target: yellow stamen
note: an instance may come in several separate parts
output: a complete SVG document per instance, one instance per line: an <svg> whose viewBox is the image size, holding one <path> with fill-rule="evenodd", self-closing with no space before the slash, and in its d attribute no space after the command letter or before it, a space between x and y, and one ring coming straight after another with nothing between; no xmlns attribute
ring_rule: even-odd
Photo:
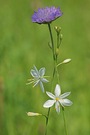
<svg viewBox="0 0 90 135"><path fill-rule="evenodd" d="M60 100L58 99L60 98L56 97L56 101Z"/></svg>

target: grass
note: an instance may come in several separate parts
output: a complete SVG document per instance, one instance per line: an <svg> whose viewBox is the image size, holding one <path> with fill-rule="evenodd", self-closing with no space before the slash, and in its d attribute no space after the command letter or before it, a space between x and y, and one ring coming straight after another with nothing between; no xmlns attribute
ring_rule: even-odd
<svg viewBox="0 0 90 135"><path fill-rule="evenodd" d="M47 109L42 108L43 103L47 100L47 96L43 98L43 94L39 89L39 87L33 89L31 85L26 86L26 82L30 75L29 73L34 64L39 68L45 66L47 70L46 75L51 74L52 70L50 67L52 67L52 55L50 50L47 44L49 40L49 36L48 29L46 25L41 25L33 24L30 18L33 13L34 8L39 7L39 4L43 6L51 5L60 6L63 12L63 16L59 19L52 23L52 28L56 25L60 25L62 27L63 39L61 47L59 59L61 61L66 58L71 58L72 62L67 65L60 67L60 76L61 87L64 92L71 91L71 95L70 98L73 102L72 107L65 109L65 113L67 122L68 131L69 135L90 135L90 129L89 127L90 123L90 109L89 105L90 99L90 76L89 72L90 68L90 37L89 39L90 32L89 28L90 20L89 14L90 14L89 6L90 4L89 0L86 2L85 0L81 1L75 1L69 0L69 2L61 0L53 1L49 2L44 0L43 3L38 2L38 4L32 1L27 0L21 1L15 0L11 0L7 1L1 1L0 8L0 128L0 135L30 135L28 134L36 135L43 135L45 128L45 119L41 117L33 118L28 118L25 112L31 111L42 112L46 113ZM62 134L64 135L64 130L62 116L62 112L58 116L55 111L52 107L49 122L48 133L49 135ZM48 87L47 83L45 87L48 91L50 88L50 84Z"/></svg>

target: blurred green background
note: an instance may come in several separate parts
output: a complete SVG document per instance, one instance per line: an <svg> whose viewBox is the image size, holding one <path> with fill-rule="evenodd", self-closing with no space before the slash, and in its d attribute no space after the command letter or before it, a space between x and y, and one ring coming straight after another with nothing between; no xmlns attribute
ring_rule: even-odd
<svg viewBox="0 0 90 135"><path fill-rule="evenodd" d="M59 62L67 58L71 58L72 62L66 65L63 65L59 68L60 72L60 84L63 92L70 91L72 92L69 98L73 101L73 106L65 108L65 113L68 131L68 135L90 135L90 0L71 0L67 1L61 0L22 0L1 0L0 3L0 135L44 135L45 125L45 119L42 117L35 117L31 118L26 115L26 112L30 111L43 113L47 115L47 109L42 107L43 103L49 98L41 92L39 87L32 88L32 85L26 85L27 79L30 78L30 70L35 64L38 69L42 67L46 67L46 75L52 75L52 66L53 64L51 51L48 46L48 42L50 41L47 25L40 25L32 23L31 18L34 11L39 7L52 6L60 6L63 12L63 16L52 23L52 28L56 25L62 26L63 41L60 49L60 53L58 61ZM48 135L65 135L63 123L62 112L58 115L54 109L54 107L52 107L50 116L49 120L48 131ZM51 89L49 83L44 86L47 91ZM55 32L53 28L54 38L56 39Z"/></svg>

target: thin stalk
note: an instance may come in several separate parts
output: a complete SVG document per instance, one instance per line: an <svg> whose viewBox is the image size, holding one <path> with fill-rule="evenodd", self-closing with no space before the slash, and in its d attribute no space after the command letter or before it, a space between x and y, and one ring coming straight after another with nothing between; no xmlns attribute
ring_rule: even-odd
<svg viewBox="0 0 90 135"><path fill-rule="evenodd" d="M55 73L56 75L58 85L60 81L59 79L59 75L57 65L57 58L54 62L54 67L53 76L52 80L54 79Z"/></svg>
<svg viewBox="0 0 90 135"><path fill-rule="evenodd" d="M54 68L52 78L52 85L53 83L53 82L56 70L55 65L55 51L53 39L51 27L49 22L48 24L48 27L50 35L51 40L51 44L52 46L51 47L53 55L54 64ZM46 126L45 135L47 135L47 130L49 118L50 113L50 109L49 107L46 119Z"/></svg>
<svg viewBox="0 0 90 135"><path fill-rule="evenodd" d="M53 82L56 70L55 65L55 59L56 61L55 56L55 46L54 45L52 32L50 23L48 23L48 27L50 35L51 43L52 46L51 47L53 56L54 66L52 77L51 83L52 81L52 88L53 86Z"/></svg>
<svg viewBox="0 0 90 135"><path fill-rule="evenodd" d="M51 41L52 46L51 47L53 55L54 66L52 78L52 87L53 85L53 81L56 73L58 82L59 84L59 76L57 68L57 59L55 51L55 48L53 40L52 32L51 27L49 22L48 24L49 31L50 35ZM49 107L46 119L46 126L45 135L47 135L47 130L48 122L50 113L50 109ZM58 44L59 44L59 43L58 42Z"/></svg>
<svg viewBox="0 0 90 135"><path fill-rule="evenodd" d="M64 124L65 130L65 134L68 135L67 132L66 122L65 118L64 109L62 106L63 116Z"/></svg>
<svg viewBox="0 0 90 135"><path fill-rule="evenodd" d="M59 34L57 32L57 48L59 48Z"/></svg>
<svg viewBox="0 0 90 135"><path fill-rule="evenodd" d="M50 34L51 42L52 46L53 58L55 61L55 51L53 39L51 28L50 23L48 23L49 32Z"/></svg>
<svg viewBox="0 0 90 135"><path fill-rule="evenodd" d="M45 135L47 135L47 128L49 117L50 112L50 108L49 107L48 112L46 119L46 126Z"/></svg>
<svg viewBox="0 0 90 135"><path fill-rule="evenodd" d="M56 64L55 67L56 65L56 69L57 81L59 85L60 82L59 75L57 67L57 62Z"/></svg>
<svg viewBox="0 0 90 135"><path fill-rule="evenodd" d="M52 48L51 46L53 55L54 66L52 78L52 87L53 85L53 81L56 73L57 79L58 84L59 82L59 76L57 66L57 58L58 56L55 51L56 51L55 45L54 45L52 32L50 23L48 23L48 26L51 40ZM59 34L57 34L57 49L59 49Z"/></svg>

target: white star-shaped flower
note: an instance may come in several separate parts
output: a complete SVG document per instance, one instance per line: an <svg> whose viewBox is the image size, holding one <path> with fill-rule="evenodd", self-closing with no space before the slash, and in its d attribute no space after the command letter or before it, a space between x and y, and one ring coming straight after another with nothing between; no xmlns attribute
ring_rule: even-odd
<svg viewBox="0 0 90 135"><path fill-rule="evenodd" d="M53 106L55 103L55 108L58 114L60 111L60 104L62 107L67 106L71 106L72 104L72 103L69 99L65 98L70 95L71 92L67 92L63 94L61 94L61 89L59 84L57 84L55 88L55 95L50 92L46 92L46 94L53 100L48 100L44 103L43 107L45 108L49 108Z"/></svg>
<svg viewBox="0 0 90 135"><path fill-rule="evenodd" d="M41 68L38 72L38 69L36 67L35 65L33 69L31 69L30 74L32 75L33 79L29 79L27 80L31 82L27 83L28 84L34 83L34 86L32 87L34 87L39 84L42 91L43 92L44 92L44 88L43 83L45 83L49 82L45 77L44 79L45 75L44 77L45 73L45 68Z"/></svg>

